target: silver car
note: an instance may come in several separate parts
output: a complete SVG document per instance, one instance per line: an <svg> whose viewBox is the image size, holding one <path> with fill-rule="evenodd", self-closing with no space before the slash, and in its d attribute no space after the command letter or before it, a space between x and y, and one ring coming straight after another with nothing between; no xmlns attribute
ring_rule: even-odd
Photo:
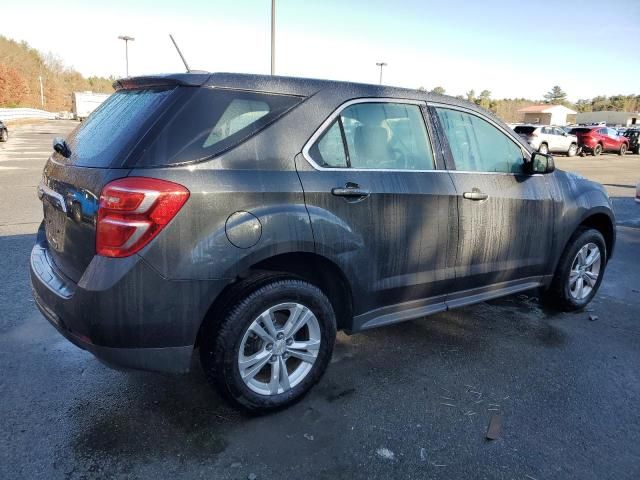
<svg viewBox="0 0 640 480"><path fill-rule="evenodd" d="M542 153L546 154L550 152L555 153L563 153L571 157L576 155L579 151L578 142L577 137L566 132L559 127L530 125L519 125L514 128L514 131L526 140L533 149Z"/></svg>

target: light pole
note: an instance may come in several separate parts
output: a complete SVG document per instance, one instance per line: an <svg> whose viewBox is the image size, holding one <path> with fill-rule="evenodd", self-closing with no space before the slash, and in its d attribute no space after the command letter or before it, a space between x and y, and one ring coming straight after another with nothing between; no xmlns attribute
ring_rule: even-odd
<svg viewBox="0 0 640 480"><path fill-rule="evenodd" d="M43 82L42 75L39 75L40 92L41 102L41 106L44 111L44 97Z"/></svg>
<svg viewBox="0 0 640 480"><path fill-rule="evenodd" d="M128 67L128 42L130 41L134 41L135 39L134 37L123 35L125 36L118 36L118 39L124 40L125 44L125 49L126 69L126 74L127 78L129 76Z"/></svg>
<svg viewBox="0 0 640 480"><path fill-rule="evenodd" d="M275 75L275 6L276 0L271 0L271 70L270 68L271 75Z"/></svg>
<svg viewBox="0 0 640 480"><path fill-rule="evenodd" d="M377 62L376 65L381 68L380 69L379 82L381 85L382 83L382 71L384 66L387 66L387 63L383 62Z"/></svg>

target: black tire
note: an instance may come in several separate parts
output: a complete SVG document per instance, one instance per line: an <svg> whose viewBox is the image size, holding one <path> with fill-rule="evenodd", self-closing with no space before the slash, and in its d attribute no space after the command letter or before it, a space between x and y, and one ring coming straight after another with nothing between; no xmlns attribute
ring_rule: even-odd
<svg viewBox="0 0 640 480"><path fill-rule="evenodd" d="M332 305L324 293L316 286L294 277L281 275L276 277L267 277L257 282L249 282L249 286L243 287L235 293L236 303L230 307L220 321L213 321L204 326L200 342L200 356L202 367L210 383L230 402L252 413L261 414L272 412L289 406L300 400L319 380L325 372L332 354L336 333L336 319ZM244 334L255 319L268 308L285 302L296 302L309 308L315 316L320 327L321 339L317 357L310 370L298 385L282 393L271 395L262 395L251 390L241 378L238 363L238 355Z"/></svg>
<svg viewBox="0 0 640 480"><path fill-rule="evenodd" d="M620 156L624 156L626 153L627 149L627 145L623 143L620 148L620 149L618 153Z"/></svg>
<svg viewBox="0 0 640 480"><path fill-rule="evenodd" d="M550 287L544 294L544 298L547 304L563 311L574 311L584 308L593 298L597 292L602 281L605 272L607 255L605 240L600 232L592 228L580 228L573 234L566 247L560 259L553 279ZM601 261L599 274L595 284L592 288L591 292L584 298L579 300L575 298L570 294L569 285L569 275L575 258L581 248L590 243L594 244L599 248Z"/></svg>
<svg viewBox="0 0 640 480"><path fill-rule="evenodd" d="M638 145L635 149L635 154L640 154L640 145Z"/></svg>
<svg viewBox="0 0 640 480"><path fill-rule="evenodd" d="M576 156L577 152L578 152L578 148L577 144L573 143L570 146L568 151L567 152L567 156L570 157Z"/></svg>
<svg viewBox="0 0 640 480"><path fill-rule="evenodd" d="M0 142L7 142L8 140L8 134L7 130L3 130L1 131L0 132Z"/></svg>
<svg viewBox="0 0 640 480"><path fill-rule="evenodd" d="M592 152L593 156L597 156L601 155L602 151L602 145L599 144L595 146Z"/></svg>
<svg viewBox="0 0 640 480"><path fill-rule="evenodd" d="M546 143L542 143L537 151L544 154L548 154L549 153L549 149L547 144Z"/></svg>

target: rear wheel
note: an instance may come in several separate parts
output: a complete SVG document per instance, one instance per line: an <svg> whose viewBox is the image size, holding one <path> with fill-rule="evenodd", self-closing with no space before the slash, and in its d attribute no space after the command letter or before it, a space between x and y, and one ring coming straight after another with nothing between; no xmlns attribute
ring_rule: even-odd
<svg viewBox="0 0 640 480"><path fill-rule="evenodd" d="M640 143L637 147L636 145L635 152L636 154L640 154Z"/></svg>
<svg viewBox="0 0 640 480"><path fill-rule="evenodd" d="M554 306L565 311L577 310L583 308L592 300L601 284L606 264L607 253L604 238L600 232L591 228L580 228L571 238L560 260L550 288L545 294L545 299Z"/></svg>
<svg viewBox="0 0 640 480"><path fill-rule="evenodd" d="M300 400L322 376L330 360L336 333L336 320L332 306L325 294L317 287L299 279L281 277L267 282L257 289L248 289L237 304L231 308L217 328L212 325L204 331L200 347L201 362L208 379L228 400L245 409L257 413L265 413L288 406Z"/></svg>
<svg viewBox="0 0 640 480"><path fill-rule="evenodd" d="M539 148L538 151L543 154L548 154L549 150L548 146L546 143L542 143Z"/></svg>
<svg viewBox="0 0 640 480"><path fill-rule="evenodd" d="M627 145L623 143L620 148L619 152L618 152L620 156L624 156L626 153L627 149Z"/></svg>
<svg viewBox="0 0 640 480"><path fill-rule="evenodd" d="M0 142L4 142L8 141L8 134L7 130L0 130Z"/></svg>
<svg viewBox="0 0 640 480"><path fill-rule="evenodd" d="M595 146L593 150L593 155L595 156L599 156L602 152L602 145L599 144Z"/></svg>
<svg viewBox="0 0 640 480"><path fill-rule="evenodd" d="M576 155L578 150L578 148L576 144L574 143L572 143L569 148L567 154L570 157L572 157Z"/></svg>

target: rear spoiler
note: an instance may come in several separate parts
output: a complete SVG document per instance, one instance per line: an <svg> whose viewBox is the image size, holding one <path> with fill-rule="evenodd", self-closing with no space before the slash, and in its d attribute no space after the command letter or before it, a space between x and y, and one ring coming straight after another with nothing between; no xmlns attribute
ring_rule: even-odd
<svg viewBox="0 0 640 480"><path fill-rule="evenodd" d="M190 71L192 72L186 73L129 77L116 80L112 85L116 91L138 88L164 87L169 86L202 86L208 80L211 75L209 72L201 71Z"/></svg>

